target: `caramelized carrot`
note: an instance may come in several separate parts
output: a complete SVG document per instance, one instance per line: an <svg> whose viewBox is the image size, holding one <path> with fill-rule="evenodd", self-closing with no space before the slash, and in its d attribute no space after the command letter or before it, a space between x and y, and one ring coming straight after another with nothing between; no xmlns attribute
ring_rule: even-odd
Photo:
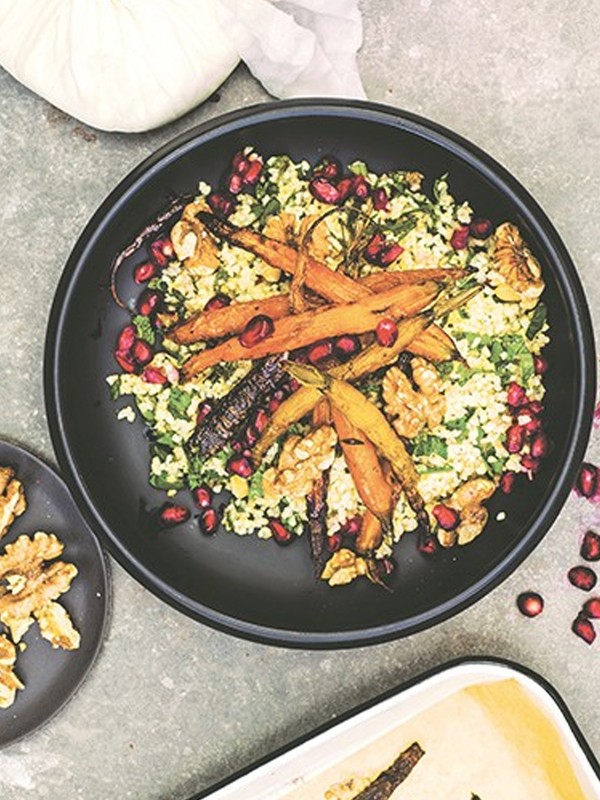
<svg viewBox="0 0 600 800"><path fill-rule="evenodd" d="M346 416L338 409L334 407L331 411L334 425L350 473L358 493L368 510L380 520L389 518L392 508L392 492L391 487L384 475L375 447L360 429L350 423Z"/></svg>
<svg viewBox="0 0 600 800"><path fill-rule="evenodd" d="M364 333L375 329L380 320L388 316L394 319L410 316L420 311L435 298L439 291L438 285L432 282L415 285L401 285L385 292L369 295L357 302L308 311L300 314L288 316L275 321L269 320L269 334L251 346L246 346L242 338L233 338L212 348L201 351L186 361L183 367L184 380L188 380L218 363L259 358L306 346L320 340L348 333Z"/></svg>

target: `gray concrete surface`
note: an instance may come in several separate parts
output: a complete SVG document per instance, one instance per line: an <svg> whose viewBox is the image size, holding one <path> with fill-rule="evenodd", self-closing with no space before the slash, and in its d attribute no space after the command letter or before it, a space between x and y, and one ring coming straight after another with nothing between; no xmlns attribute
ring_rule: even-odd
<svg viewBox="0 0 600 800"><path fill-rule="evenodd" d="M596 754L600 757L600 642L589 648L568 630L582 597L567 585L565 573L575 560L580 534L600 515L590 503L572 496L548 536L511 578L471 609L427 632L388 644L345 652L300 652L252 644L203 627L165 606L113 563L113 613L105 645L88 681L59 717L33 736L0 752L0 796L16 800L28 798L182 800L302 733L386 689L454 656L483 654L511 658L539 671L562 693ZM503 163L537 198L557 227L578 266L594 315L600 310L600 231L597 214L600 180L598 108L600 104L600 7L597 2L576 4L561 0L459 2L455 0L363 0L365 43L360 54L360 68L369 98L395 105L437 120L475 142ZM53 461L42 396L42 350L48 311L63 265L82 227L111 188L144 157L178 133L217 114L268 98L243 66L223 85L218 102L209 102L173 125L145 135L116 135L92 131L49 105L0 72L0 278L0 437L20 443ZM547 596L547 612L533 622L520 617L513 606L516 594L535 585ZM600 459L600 437L596 433L588 455Z"/></svg>

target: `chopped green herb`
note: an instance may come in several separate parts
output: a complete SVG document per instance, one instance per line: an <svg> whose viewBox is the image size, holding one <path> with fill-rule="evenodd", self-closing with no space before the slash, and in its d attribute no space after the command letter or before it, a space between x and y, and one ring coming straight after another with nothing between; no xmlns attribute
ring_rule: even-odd
<svg viewBox="0 0 600 800"><path fill-rule="evenodd" d="M187 411L191 403L192 398L188 393L176 387L171 388L168 404L168 411L174 416L180 419L187 419Z"/></svg>
<svg viewBox="0 0 600 800"><path fill-rule="evenodd" d="M121 393L121 381L120 377L116 377L118 378L109 386L109 390L110 394L112 400L115 400L119 398Z"/></svg>
<svg viewBox="0 0 600 800"><path fill-rule="evenodd" d="M149 483L155 488L164 490L175 489L177 490L185 488L185 483L183 479L176 479L169 477L166 473L162 472L158 474L150 473Z"/></svg>
<svg viewBox="0 0 600 800"><path fill-rule="evenodd" d="M156 333L148 316L140 315L136 315L131 319L136 330L137 337L145 341L151 345L154 345L156 341Z"/></svg>
<svg viewBox="0 0 600 800"><path fill-rule="evenodd" d="M544 303L540 302L536 307L532 315L530 323L526 331L526 337L531 340L540 332L546 322L547 314L547 309Z"/></svg>
<svg viewBox="0 0 600 800"><path fill-rule="evenodd" d="M413 455L419 457L424 457L436 455L445 459L448 455L447 444L442 438L430 435L423 435L418 437L414 440Z"/></svg>

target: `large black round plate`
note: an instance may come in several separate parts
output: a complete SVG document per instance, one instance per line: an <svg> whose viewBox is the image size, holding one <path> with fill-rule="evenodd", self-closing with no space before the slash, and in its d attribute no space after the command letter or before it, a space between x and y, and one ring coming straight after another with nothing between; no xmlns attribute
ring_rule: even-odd
<svg viewBox="0 0 600 800"><path fill-rule="evenodd" d="M35 623L24 636L25 650L18 653L15 671L26 687L17 693L15 701L8 709L0 709L0 747L12 743L35 730L56 714L77 690L93 663L102 643L107 613L108 578L103 553L94 535L82 517L66 486L50 467L31 454L11 444L0 442L0 466L12 466L25 489L27 510L16 519L0 544L0 551L24 532L30 536L39 531L55 534L65 546L61 560L76 564L78 572L69 590L59 600L69 613L81 636L80 649L72 651L53 649L48 641L42 638Z"/></svg>
<svg viewBox="0 0 600 800"><path fill-rule="evenodd" d="M593 342L588 311L576 272L555 230L533 198L498 164L467 141L434 124L403 112L374 104L308 100L261 106L230 114L184 134L143 163L116 188L94 216L74 248L57 291L48 330L45 371L47 408L56 452L78 503L117 559L153 592L193 617L244 636L285 645L335 647L367 643L397 636L431 625L475 601L509 574L544 535L566 498L589 435L595 382ZM159 505L165 498L147 486L149 454L141 425L118 423L104 378L116 369L111 353L126 316L109 298L108 275L112 258L176 195L193 193L200 179L216 184L232 154L249 143L265 156L284 152L296 159L316 160L323 154L335 154L344 162L361 158L377 171L393 168L420 170L429 181L447 172L452 193L459 199L468 199L478 215L516 222L544 265L552 342L547 351L552 368L548 374L547 425L555 446L536 481L509 496L490 501L491 521L484 534L470 546L428 559L417 553L413 536L405 536L397 549L399 567L392 582L393 594L363 582L334 590L313 579L307 544L301 540L285 550L270 542L222 533L210 539L199 535L195 521L152 538L145 529L143 509ZM134 293L134 285L123 278L121 291ZM494 521L500 507L508 513L503 523Z"/></svg>

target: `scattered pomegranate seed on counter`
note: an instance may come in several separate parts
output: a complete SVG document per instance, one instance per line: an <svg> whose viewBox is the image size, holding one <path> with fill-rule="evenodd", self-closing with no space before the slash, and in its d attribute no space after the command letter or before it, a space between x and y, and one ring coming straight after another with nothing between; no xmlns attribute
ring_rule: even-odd
<svg viewBox="0 0 600 800"><path fill-rule="evenodd" d="M577 477L575 487L577 492L582 496L588 498L592 498L596 495L598 487L598 468L594 465L588 462L584 462L581 466Z"/></svg>
<svg viewBox="0 0 600 800"><path fill-rule="evenodd" d="M596 632L590 620L581 612L572 623L572 630L575 634L589 645L593 643L596 637Z"/></svg>
<svg viewBox="0 0 600 800"><path fill-rule="evenodd" d="M575 566L568 571L567 576L571 584L582 591L589 591L594 588L597 582L597 577L595 572L591 568L583 566Z"/></svg>
<svg viewBox="0 0 600 800"><path fill-rule="evenodd" d="M591 598L585 602L582 609L583 613L589 618L600 619L600 598Z"/></svg>
<svg viewBox="0 0 600 800"><path fill-rule="evenodd" d="M532 591L528 591L520 594L517 598L517 606L519 610L524 616L532 618L541 614L544 608L544 601L541 595Z"/></svg>
<svg viewBox="0 0 600 800"><path fill-rule="evenodd" d="M184 506L171 503L165 503L158 512L158 524L163 528L167 528L175 526L188 520L190 516L190 510Z"/></svg>
<svg viewBox="0 0 600 800"><path fill-rule="evenodd" d="M288 545L293 541L294 535L278 520L270 519L268 523L270 529L273 537L278 544L283 545Z"/></svg>
<svg viewBox="0 0 600 800"><path fill-rule="evenodd" d="M588 561L600 561L600 535L592 530L588 530L584 535L580 550L581 557Z"/></svg>
<svg viewBox="0 0 600 800"><path fill-rule="evenodd" d="M398 328L394 320L388 318L384 318L377 324L375 333L377 341L382 347L392 347L398 338Z"/></svg>

